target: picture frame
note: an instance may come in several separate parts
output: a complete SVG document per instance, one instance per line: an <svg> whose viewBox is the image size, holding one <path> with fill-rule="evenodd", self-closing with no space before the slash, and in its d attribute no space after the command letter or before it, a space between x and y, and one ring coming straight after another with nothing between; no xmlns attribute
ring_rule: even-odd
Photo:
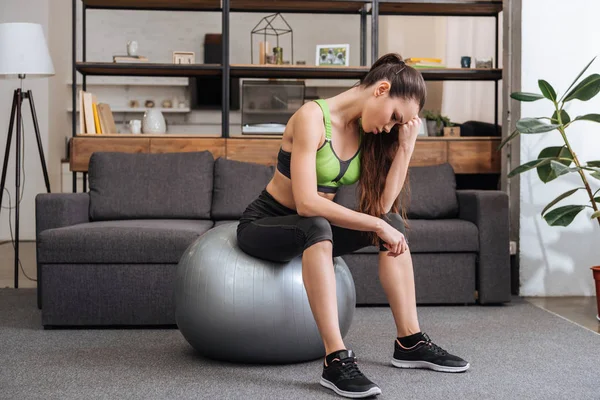
<svg viewBox="0 0 600 400"><path fill-rule="evenodd" d="M195 54L194 52L182 51L173 51L172 60L173 64L195 64Z"/></svg>
<svg viewBox="0 0 600 400"><path fill-rule="evenodd" d="M349 56L350 44L321 44L316 46L316 55L315 64L318 66L349 66Z"/></svg>

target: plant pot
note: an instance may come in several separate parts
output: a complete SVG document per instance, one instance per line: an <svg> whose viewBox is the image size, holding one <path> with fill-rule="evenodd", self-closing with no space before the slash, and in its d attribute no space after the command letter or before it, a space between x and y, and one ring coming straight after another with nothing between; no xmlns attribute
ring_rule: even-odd
<svg viewBox="0 0 600 400"><path fill-rule="evenodd" d="M600 322L600 266L596 266L591 268L593 272L593 274L595 281L596 289L597 305L598 315L597 313L597 318Z"/></svg>
<svg viewBox="0 0 600 400"><path fill-rule="evenodd" d="M439 123L435 120L426 120L427 128L428 132L428 136L440 136L443 127L442 124L437 124Z"/></svg>

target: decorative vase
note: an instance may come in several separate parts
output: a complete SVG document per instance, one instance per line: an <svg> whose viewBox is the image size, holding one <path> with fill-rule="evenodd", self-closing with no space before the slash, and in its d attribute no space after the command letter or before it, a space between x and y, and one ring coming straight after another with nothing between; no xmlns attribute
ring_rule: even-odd
<svg viewBox="0 0 600 400"><path fill-rule="evenodd" d="M591 268L592 269L595 282L596 289L597 307L598 315L597 313L597 318L600 322L600 266L596 266Z"/></svg>
<svg viewBox="0 0 600 400"><path fill-rule="evenodd" d="M166 133L166 122L161 111L157 109L147 109L144 114L142 125L142 129L143 133L156 133L154 134L162 133Z"/></svg>
<svg viewBox="0 0 600 400"><path fill-rule="evenodd" d="M127 51L128 55L133 57L136 56L137 56L138 46L138 45L137 41L133 40L134 41L128 41L127 44Z"/></svg>

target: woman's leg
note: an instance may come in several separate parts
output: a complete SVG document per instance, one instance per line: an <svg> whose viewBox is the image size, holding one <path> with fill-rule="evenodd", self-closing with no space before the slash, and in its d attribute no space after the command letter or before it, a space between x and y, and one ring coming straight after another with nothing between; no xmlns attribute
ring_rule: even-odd
<svg viewBox="0 0 600 400"><path fill-rule="evenodd" d="M256 257L274 261L283 262L288 261L302 254L302 271L304 284L310 306L325 347L326 355L345 348L340 332L337 305L335 277L333 266L332 249L332 235L331 226L325 218L319 217L302 217L298 215L289 215L263 218L247 223L238 233L238 245L246 252Z"/></svg>
<svg viewBox="0 0 600 400"><path fill-rule="evenodd" d="M420 331L417 315L414 276L410 250L396 257L388 256L388 251L380 240L379 267L379 277L394 317L399 337L411 335ZM333 252L334 256L350 253L371 244L366 232L357 231L333 226L334 247ZM404 222L400 215L393 213L385 214L383 219L402 233L406 234Z"/></svg>

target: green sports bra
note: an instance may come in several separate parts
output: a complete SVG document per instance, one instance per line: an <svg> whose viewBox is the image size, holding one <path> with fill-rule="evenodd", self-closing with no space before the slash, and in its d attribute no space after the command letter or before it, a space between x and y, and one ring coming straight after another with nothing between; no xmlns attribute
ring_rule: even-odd
<svg viewBox="0 0 600 400"><path fill-rule="evenodd" d="M327 103L322 98L314 101L319 105L322 110L326 136L325 141L321 147L317 150L316 157L316 170L318 191L328 193L335 193L340 186L345 185L350 185L358 181L360 174L360 142L359 148L353 157L347 160L341 160L335 152L332 145L331 124L330 113ZM291 179L290 165L291 159L291 153L280 148L278 158L277 169L284 175ZM362 129L359 127L360 139L361 143L363 133Z"/></svg>

